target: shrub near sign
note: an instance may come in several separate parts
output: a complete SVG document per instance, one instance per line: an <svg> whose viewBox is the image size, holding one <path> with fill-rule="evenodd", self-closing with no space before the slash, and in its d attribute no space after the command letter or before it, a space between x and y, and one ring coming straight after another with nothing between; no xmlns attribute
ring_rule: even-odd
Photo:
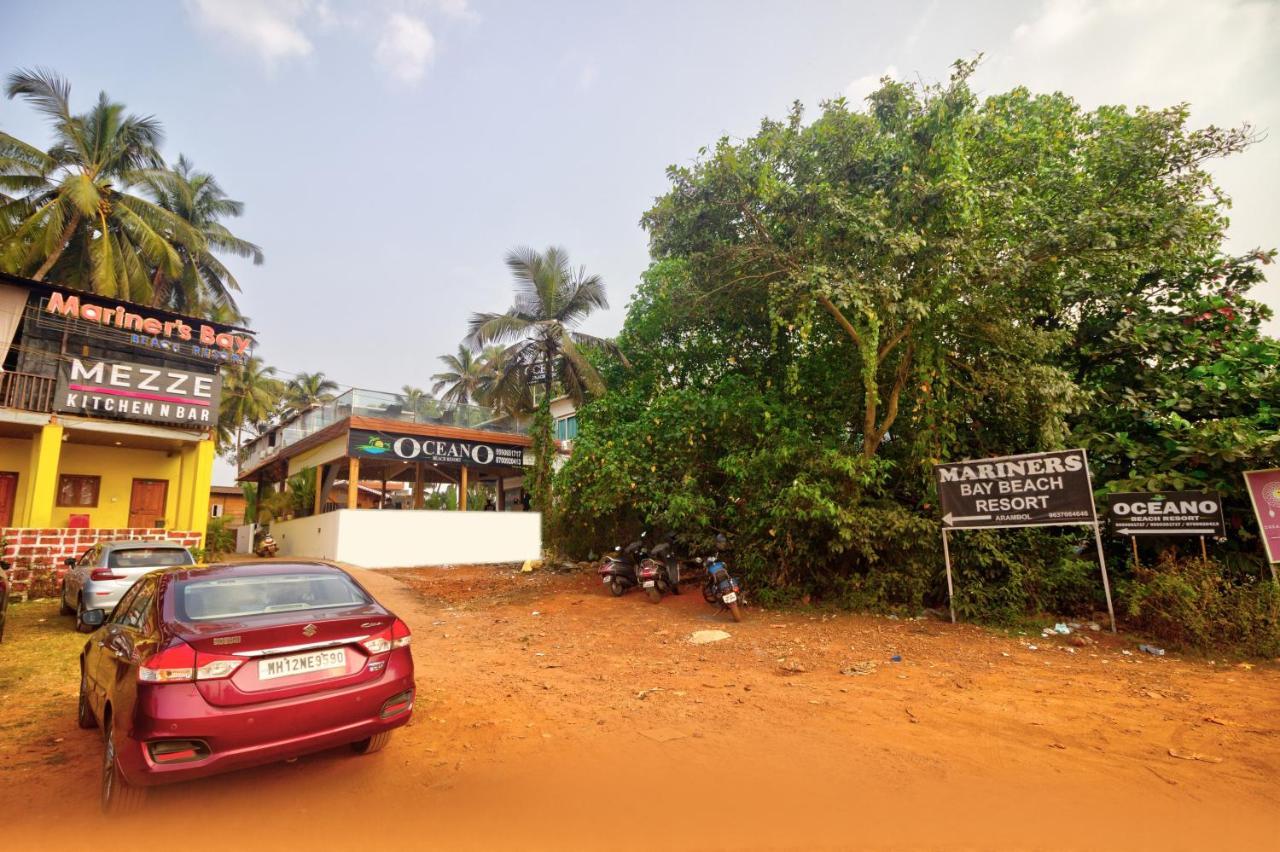
<svg viewBox="0 0 1280 852"><path fill-rule="evenodd" d="M1108 499L1110 517L1116 533L1123 535L1208 535L1220 536L1225 534L1221 500L1217 492L1199 491L1178 492L1132 492L1111 494Z"/></svg>
<svg viewBox="0 0 1280 852"><path fill-rule="evenodd" d="M946 463L935 466L944 527L954 529L1083 524L1095 523L1096 517L1085 451L1071 450Z"/></svg>

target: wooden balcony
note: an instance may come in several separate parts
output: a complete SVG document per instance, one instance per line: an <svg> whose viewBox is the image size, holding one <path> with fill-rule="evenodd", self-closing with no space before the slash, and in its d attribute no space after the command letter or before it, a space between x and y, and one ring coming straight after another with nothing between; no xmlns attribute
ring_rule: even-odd
<svg viewBox="0 0 1280 852"><path fill-rule="evenodd" d="M56 378L16 372L2 372L0 376L0 407L15 408L29 411L47 413L52 411L55 392Z"/></svg>

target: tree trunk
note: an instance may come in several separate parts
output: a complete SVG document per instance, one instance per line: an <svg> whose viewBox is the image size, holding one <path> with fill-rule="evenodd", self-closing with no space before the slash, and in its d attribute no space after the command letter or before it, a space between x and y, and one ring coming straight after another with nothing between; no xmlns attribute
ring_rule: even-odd
<svg viewBox="0 0 1280 852"><path fill-rule="evenodd" d="M44 277L52 268L60 258L81 220L81 214L76 210L60 236L58 245L56 249L37 270L33 277L34 281L42 281Z"/></svg>

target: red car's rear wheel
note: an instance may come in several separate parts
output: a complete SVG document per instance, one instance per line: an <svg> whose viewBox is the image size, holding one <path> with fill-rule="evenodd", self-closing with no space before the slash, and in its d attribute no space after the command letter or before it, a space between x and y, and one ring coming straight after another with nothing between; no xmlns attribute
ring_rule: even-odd
<svg viewBox="0 0 1280 852"><path fill-rule="evenodd" d="M104 726L104 757L101 792L101 806L104 813L113 816L123 815L137 811L145 803L147 788L130 785L120 772L117 763L117 753L109 724Z"/></svg>
<svg viewBox="0 0 1280 852"><path fill-rule="evenodd" d="M353 750L361 754L370 754L379 751L389 742L392 731L384 731L363 740L352 743Z"/></svg>

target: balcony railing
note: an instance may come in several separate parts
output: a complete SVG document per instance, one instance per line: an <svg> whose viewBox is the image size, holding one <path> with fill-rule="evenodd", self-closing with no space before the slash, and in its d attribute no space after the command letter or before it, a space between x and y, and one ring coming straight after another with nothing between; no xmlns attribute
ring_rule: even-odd
<svg viewBox="0 0 1280 852"><path fill-rule="evenodd" d="M293 444L333 424L354 416L410 423L447 425L508 434L525 434L528 425L495 415L491 409L473 405L448 403L428 396L413 401L403 395L362 389L351 389L332 400L317 406L258 437L244 447L239 464L240 472L255 468Z"/></svg>
<svg viewBox="0 0 1280 852"><path fill-rule="evenodd" d="M47 413L52 411L55 392L56 378L17 372L2 372L0 376L0 407L13 408L36 412Z"/></svg>

